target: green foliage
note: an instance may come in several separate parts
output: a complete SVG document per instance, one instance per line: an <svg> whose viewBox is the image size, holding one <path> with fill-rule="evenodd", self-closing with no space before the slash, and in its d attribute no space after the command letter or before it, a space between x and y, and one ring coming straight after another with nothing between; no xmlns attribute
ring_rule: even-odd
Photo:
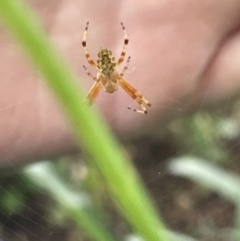
<svg viewBox="0 0 240 241"><path fill-rule="evenodd" d="M215 162L223 162L228 158L228 153L221 141L223 136L222 131L220 120L224 120L222 118L218 117L213 113L204 111L200 111L193 115L185 116L177 120L173 121L172 125L172 129L179 143L181 141L184 146L186 152L190 155L208 159Z"/></svg>
<svg viewBox="0 0 240 241"><path fill-rule="evenodd" d="M11 175L5 175L1 176L0 181L0 212L5 214L10 213L14 214L18 212L22 209L25 204L25 195L30 192L30 188L26 186L25 185L24 180L23 180L16 182L16 181L19 177L19 175L15 174Z"/></svg>

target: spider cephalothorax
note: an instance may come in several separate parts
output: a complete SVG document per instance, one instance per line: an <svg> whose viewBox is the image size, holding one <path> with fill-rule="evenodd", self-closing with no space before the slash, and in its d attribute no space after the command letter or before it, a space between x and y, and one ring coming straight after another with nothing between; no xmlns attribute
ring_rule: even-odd
<svg viewBox="0 0 240 241"><path fill-rule="evenodd" d="M117 70L117 67L124 61L125 55L127 49L128 41L127 34L124 26L122 22L121 24L124 32L124 43L123 50L120 57L118 61L116 61L111 51L103 47L98 54L97 60L97 64L93 61L88 52L86 45L86 36L88 28L89 23L88 21L83 35L83 39L82 43L85 53L87 59L90 65L94 67L99 71L96 78L89 72L85 66L83 66L89 76L93 78L95 82L87 96L90 104L95 100L99 93L102 87L107 93L112 93L118 89L118 85L120 85L133 99L137 101L141 108L141 110L133 109L135 111L141 113L147 114L147 111L145 105L151 106L150 102L137 90L132 86L125 80L123 78L125 72L128 68L129 61L131 60L128 56L127 63L120 74Z"/></svg>

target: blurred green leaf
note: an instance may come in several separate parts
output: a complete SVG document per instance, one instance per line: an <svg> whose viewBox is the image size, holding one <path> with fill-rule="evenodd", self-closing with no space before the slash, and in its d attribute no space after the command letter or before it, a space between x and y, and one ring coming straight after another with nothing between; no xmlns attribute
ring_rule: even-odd
<svg viewBox="0 0 240 241"><path fill-rule="evenodd" d="M49 193L61 207L69 215L71 219L85 228L89 232L90 236L97 240L106 241L111 241L118 240L105 228L104 223L97 214L95 207L92 202L90 198L86 193L72 190L68 185L66 185L56 173L54 167L54 165L49 162L43 162L35 164L29 165L23 169L26 176L34 183Z"/></svg>
<svg viewBox="0 0 240 241"><path fill-rule="evenodd" d="M170 172L178 176L182 176L187 178L221 195L237 205L239 205L240 201L240 180L239 176L231 172L227 171L212 163L205 160L193 157L189 157L181 157L172 159L168 166Z"/></svg>

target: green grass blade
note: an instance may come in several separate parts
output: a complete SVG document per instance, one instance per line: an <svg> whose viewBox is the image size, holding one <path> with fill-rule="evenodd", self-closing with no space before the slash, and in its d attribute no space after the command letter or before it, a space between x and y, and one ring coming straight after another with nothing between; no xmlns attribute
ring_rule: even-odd
<svg viewBox="0 0 240 241"><path fill-rule="evenodd" d="M28 7L24 3L19 0L0 0L0 16L4 21L9 29L15 37L22 45L26 53L30 56L32 64L40 71L49 85L54 91L56 95L69 117L72 123L78 140L87 151L93 155L106 179L110 190L112 194L120 205L121 210L126 214L129 221L141 236L146 240L157 241L168 240L165 235L163 223L159 220L157 213L139 180L137 175L124 154L121 151L117 142L109 132L108 129L99 116L86 106L83 102L84 97L77 84L77 78L70 70L54 50L37 20Z"/></svg>

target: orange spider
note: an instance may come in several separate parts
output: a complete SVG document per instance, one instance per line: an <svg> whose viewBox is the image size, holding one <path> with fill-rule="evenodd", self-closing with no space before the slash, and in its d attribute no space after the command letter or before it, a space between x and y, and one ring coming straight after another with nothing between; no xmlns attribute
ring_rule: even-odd
<svg viewBox="0 0 240 241"><path fill-rule="evenodd" d="M122 28L124 32L124 44L122 52L120 57L118 61L116 62L114 57L111 51L105 48L101 48L100 52L98 54L97 60L97 64L93 61L88 52L86 45L86 38L89 22L87 22L85 30L83 35L83 39L82 43L86 57L90 65L94 66L98 70L97 77L95 77L87 70L86 66L83 66L87 74L93 78L95 82L89 92L87 98L90 104L92 104L98 95L102 87L106 92L111 93L118 90L118 85L120 85L127 93L132 98L137 101L141 108L141 110L133 109L132 110L140 113L147 114L147 111L145 105L151 106L150 102L137 90L132 86L125 80L123 78L125 72L128 68L128 65L130 60L130 56L128 57L127 62L123 69L121 73L118 72L117 68L124 60L127 47L129 41L127 35L124 25L121 23ZM129 106L128 109L131 109Z"/></svg>

